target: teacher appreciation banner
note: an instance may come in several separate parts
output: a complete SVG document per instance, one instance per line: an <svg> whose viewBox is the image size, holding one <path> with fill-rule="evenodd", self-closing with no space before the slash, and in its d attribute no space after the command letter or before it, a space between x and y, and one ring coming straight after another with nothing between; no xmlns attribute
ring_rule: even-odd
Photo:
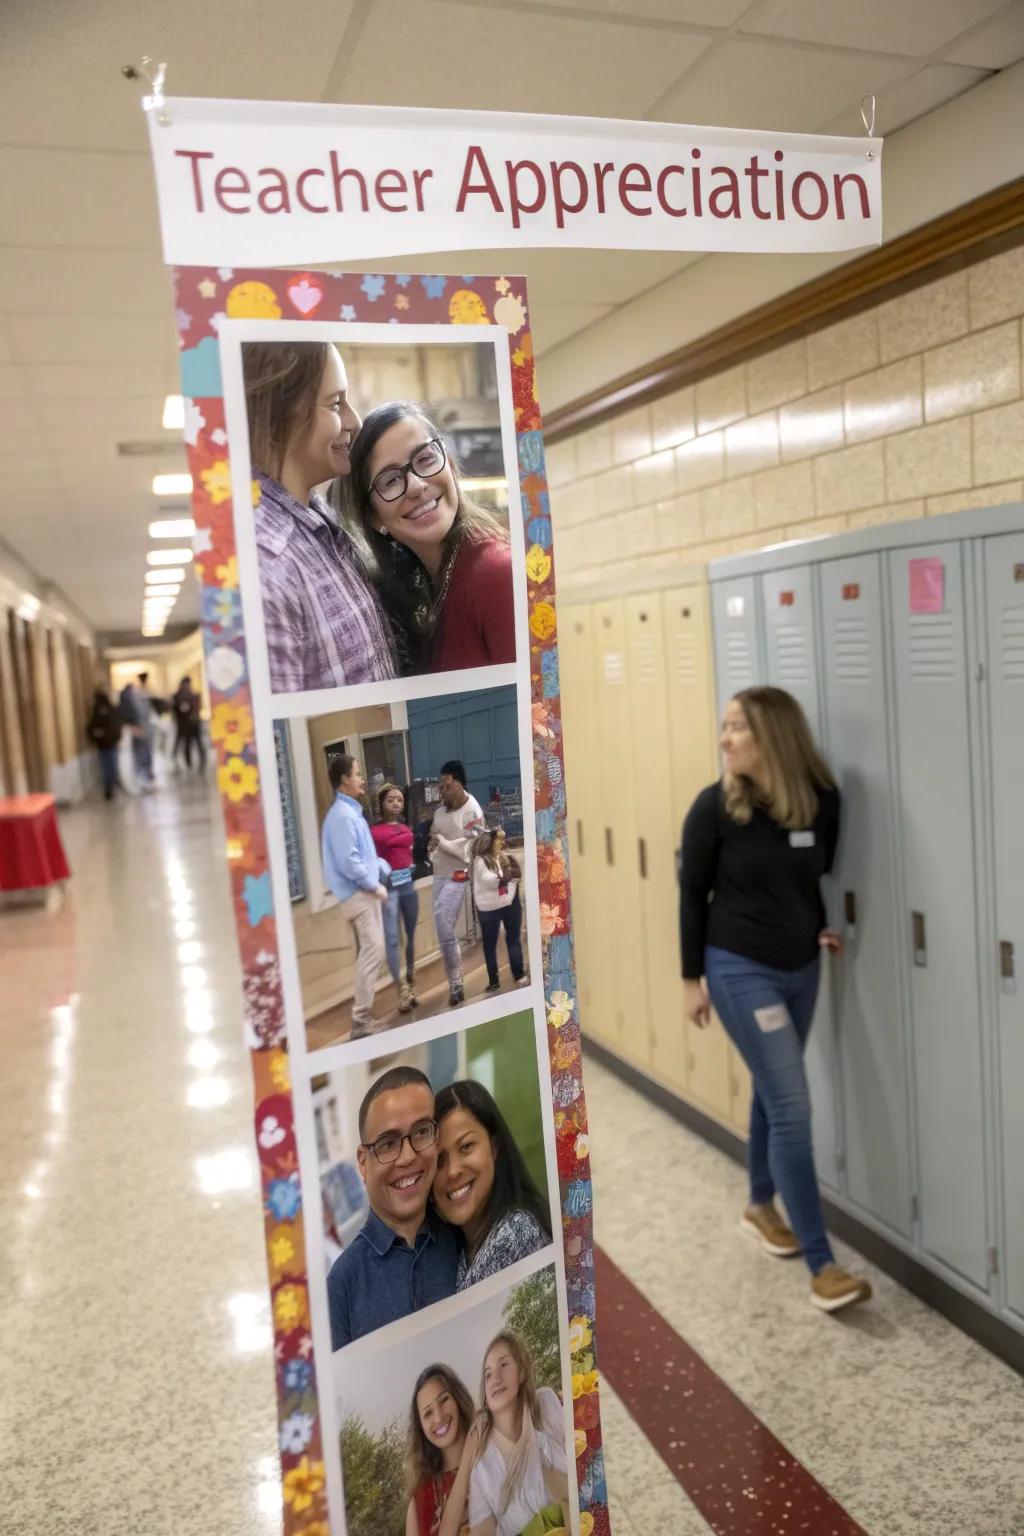
<svg viewBox="0 0 1024 1536"><path fill-rule="evenodd" d="M881 140L569 117L402 108L170 99L149 115L166 262L301 265L455 249L563 247L786 252L852 249L882 242Z"/></svg>

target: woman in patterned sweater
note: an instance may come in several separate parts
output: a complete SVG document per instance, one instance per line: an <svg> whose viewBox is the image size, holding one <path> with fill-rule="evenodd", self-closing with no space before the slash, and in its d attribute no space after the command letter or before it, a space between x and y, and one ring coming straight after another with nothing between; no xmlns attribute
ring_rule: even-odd
<svg viewBox="0 0 1024 1536"><path fill-rule="evenodd" d="M549 1205L533 1180L493 1097L481 1084L466 1079L441 1090L435 1098L435 1117L438 1123L438 1162L432 1197L440 1217L459 1230L463 1245L458 1268L457 1289L463 1290L548 1245L552 1241Z"/></svg>

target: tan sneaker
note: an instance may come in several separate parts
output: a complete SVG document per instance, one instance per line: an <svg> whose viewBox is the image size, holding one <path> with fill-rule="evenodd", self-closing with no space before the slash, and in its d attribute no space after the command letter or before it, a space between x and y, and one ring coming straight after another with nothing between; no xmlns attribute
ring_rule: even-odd
<svg viewBox="0 0 1024 1536"><path fill-rule="evenodd" d="M756 1239L765 1252L778 1257L792 1257L800 1253L800 1246L793 1232L782 1218L774 1204L762 1205L749 1205L744 1211L740 1219L740 1229Z"/></svg>
<svg viewBox="0 0 1024 1536"><path fill-rule="evenodd" d="M871 1286L866 1280L851 1274L835 1263L827 1265L812 1278L810 1299L813 1305L823 1311L831 1313L870 1300L872 1295Z"/></svg>

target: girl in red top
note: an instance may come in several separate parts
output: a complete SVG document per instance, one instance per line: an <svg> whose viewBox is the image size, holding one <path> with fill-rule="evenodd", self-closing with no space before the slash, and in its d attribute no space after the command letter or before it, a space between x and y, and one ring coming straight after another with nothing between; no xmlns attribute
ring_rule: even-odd
<svg viewBox="0 0 1024 1536"><path fill-rule="evenodd" d="M407 1511L405 1536L468 1536L467 1505L470 1475L480 1442L473 1400L463 1383L446 1365L429 1365L417 1379L411 1404L408 1439L409 1487L410 1499Z"/></svg>
<svg viewBox="0 0 1024 1536"><path fill-rule="evenodd" d="M377 855L389 864L391 873L387 882L388 896L383 915L388 965L399 997L399 1012L408 1013L419 1002L414 991L415 937L419 911L418 895L413 885L413 832L403 819L405 804L403 792L396 786L386 782L377 793L378 822L370 827ZM406 979L401 981L400 924L405 930Z"/></svg>
<svg viewBox="0 0 1024 1536"><path fill-rule="evenodd" d="M336 482L331 494L354 501L346 516L353 535L363 547L368 569L396 632L401 670L406 675L447 671L515 661L515 639L511 552L507 533L495 517L465 497L440 431L414 404L398 400L371 410L353 443L350 479Z"/></svg>

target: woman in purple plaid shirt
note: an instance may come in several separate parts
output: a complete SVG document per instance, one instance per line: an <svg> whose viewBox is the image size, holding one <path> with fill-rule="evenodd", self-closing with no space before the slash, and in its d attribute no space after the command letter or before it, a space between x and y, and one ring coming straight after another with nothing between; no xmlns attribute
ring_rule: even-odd
<svg viewBox="0 0 1024 1536"><path fill-rule="evenodd" d="M252 472L262 494L255 510L255 528L271 689L275 692L292 692L387 679L396 676L393 636L375 593L366 579L350 539L314 487L350 474L350 446L361 419L347 398L346 370L335 347L325 342L244 343L243 354Z"/></svg>

